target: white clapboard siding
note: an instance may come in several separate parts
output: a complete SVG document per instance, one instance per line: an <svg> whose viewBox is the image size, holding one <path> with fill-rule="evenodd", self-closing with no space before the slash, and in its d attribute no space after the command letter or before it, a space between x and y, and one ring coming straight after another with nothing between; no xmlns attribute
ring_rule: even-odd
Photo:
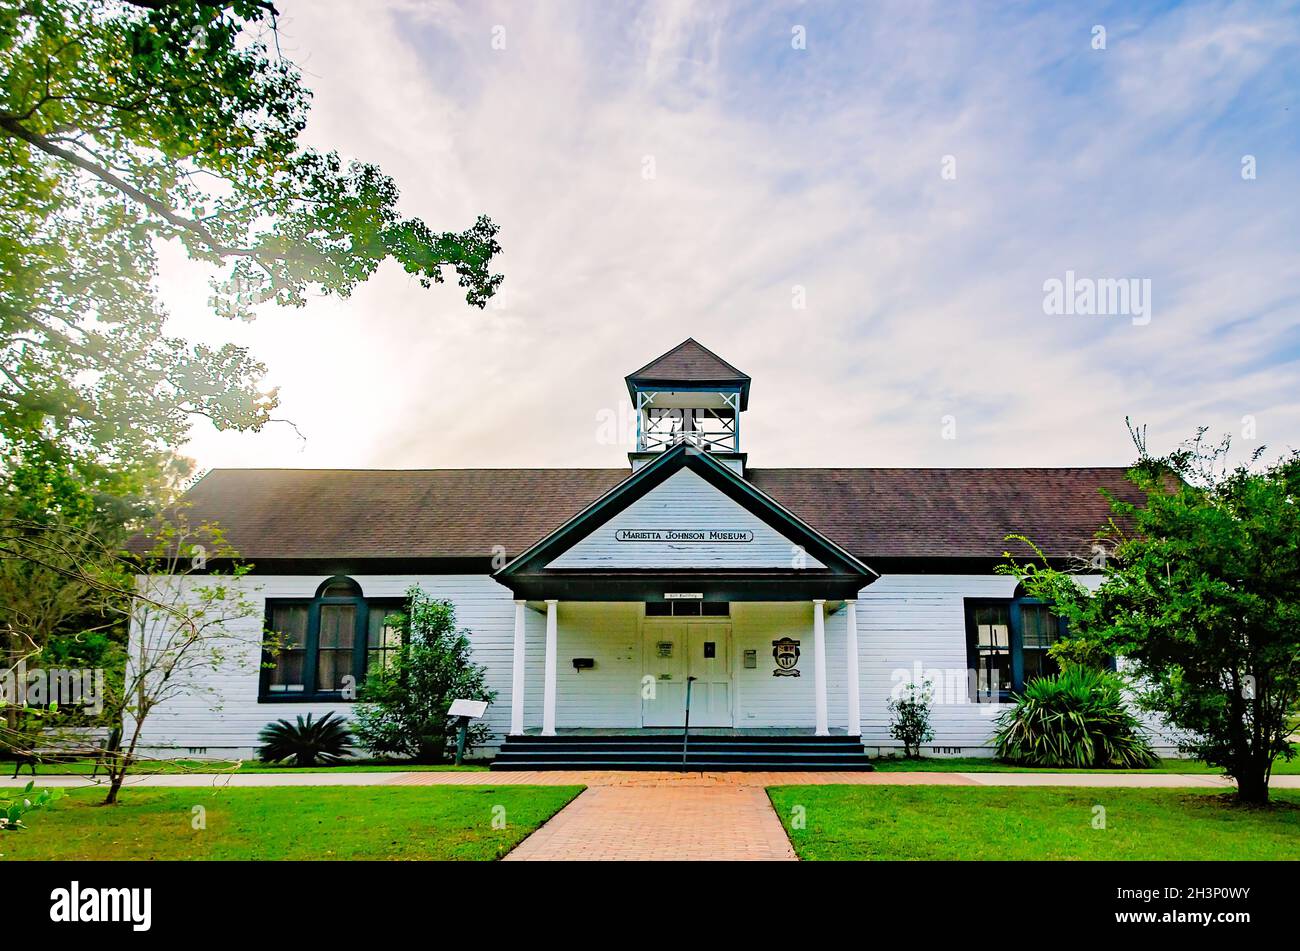
<svg viewBox="0 0 1300 951"><path fill-rule="evenodd" d="M888 700L896 686L920 676L933 678L939 690L931 715L936 736L926 751L959 755L989 755L993 718L1002 707L968 702L964 598L1012 596L1014 578L994 575L888 575L861 591L857 605L863 741L871 751L894 752L901 745L889 736ZM253 754L259 729L276 718L350 710L347 703L267 703L258 701L259 647L266 598L311 598L325 576L250 576L240 581L256 606L255 614L229 627L241 645L218 670L204 671L183 695L170 699L151 715L143 731L146 753L167 756L247 757ZM638 603L560 603L558 607L557 727L636 728L641 723L642 605ZM737 603L732 604L734 723L737 728L810 728L814 727L812 603ZM485 575L356 575L366 597L400 597L415 583L431 595L454 602L459 625L468 629L475 661L486 666L488 686L498 693L486 716L498 742L509 726L515 605L508 590ZM845 656L847 606L830 601L825 624L829 723L835 733L846 729L847 692ZM541 726L545 637L544 604L530 603L526 612L525 723L530 730ZM800 641L799 677L773 677L772 642L786 636ZM1171 753L1175 740L1161 730L1156 742L1162 753ZM593 658L595 669L579 671L572 666L576 657ZM743 667L744 650L755 650L757 667Z"/></svg>
<svg viewBox="0 0 1300 951"><path fill-rule="evenodd" d="M546 565L550 568L785 568L795 567L824 568L820 562L798 549L795 544L689 469L683 468ZM751 531L753 541L724 543L641 541L617 541L617 530L656 530Z"/></svg>
<svg viewBox="0 0 1300 951"><path fill-rule="evenodd" d="M319 717L332 710L346 716L352 704L342 702L332 703L258 702L260 647L266 598L311 598L327 576L286 576L250 575L240 581L256 606L256 613L228 627L240 639L219 669L199 672L184 694L168 700L149 715L142 732L145 751L155 755L251 756L257 744L257 734L269 721L309 714ZM500 694L488 711L488 721L498 733L508 729L515 606L508 590L485 575L393 576L356 576L365 597L401 597L414 583L435 597L450 599L456 606L458 624L470 631L475 660L486 667L488 686ZM531 716L539 720L544 623L531 622L529 634L529 662L538 691ZM205 578L188 578L184 584L208 584Z"/></svg>
<svg viewBox="0 0 1300 951"><path fill-rule="evenodd" d="M993 720L1007 705L970 703L968 695L964 598L1012 598L1017 582L1014 577L995 575L886 575L861 592L858 607L863 744L888 752L902 748L889 734L890 717L886 705L894 688L920 676L932 676L938 690L931 717L935 738L926 748L957 755L990 755ZM1154 717L1142 718L1154 735L1153 743L1163 755L1173 755L1177 740ZM1084 579L1085 585L1094 586L1094 579ZM828 645L828 656L835 650Z"/></svg>

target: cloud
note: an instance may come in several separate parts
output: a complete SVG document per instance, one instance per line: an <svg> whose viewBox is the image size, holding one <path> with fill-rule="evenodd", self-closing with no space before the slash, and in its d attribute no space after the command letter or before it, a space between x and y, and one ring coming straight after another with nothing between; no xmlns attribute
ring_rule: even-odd
<svg viewBox="0 0 1300 951"><path fill-rule="evenodd" d="M668 3L627 7L601 4L287 3L283 47L303 66L316 98L308 133L311 142L381 163L403 186L403 209L442 227L464 227L483 211L502 224L502 306L471 312L451 286L427 292L387 267L348 301L314 301L301 312L267 311L253 326L233 328L201 314L198 270L169 254L163 289L185 331L246 340L268 363L306 445L285 428L219 436L197 427L190 449L203 465L372 466L621 466L626 447L602 443L596 415L626 399L621 377L690 334L755 377L743 438L754 465L1061 465L1125 463L1131 456L1123 416L1150 422L1154 447L1165 448L1203 424L1235 431L1248 413L1271 446L1300 445L1300 409L1294 396L1300 353L1300 284L1293 252L1298 186L1295 111L1297 19L1274 8L1209 3L1136 15L1123 6L1082 13L901 4L866 8ZM1065 274L1152 279L1153 320L1045 316L1042 283ZM1107 24L1107 50L1090 49L1092 24ZM1260 177L1241 180L1241 156L1257 155ZM941 439L943 416L956 417L958 439ZM807 49L791 48L791 26L805 27ZM955 160L955 181L940 176L945 155Z"/></svg>

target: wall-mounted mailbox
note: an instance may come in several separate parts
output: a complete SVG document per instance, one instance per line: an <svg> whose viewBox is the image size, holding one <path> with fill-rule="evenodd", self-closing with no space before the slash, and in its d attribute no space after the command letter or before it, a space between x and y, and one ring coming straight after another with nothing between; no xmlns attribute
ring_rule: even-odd
<svg viewBox="0 0 1300 951"><path fill-rule="evenodd" d="M753 649L745 649L743 657L743 666L747 669L756 669L757 665L757 651Z"/></svg>
<svg viewBox="0 0 1300 951"><path fill-rule="evenodd" d="M574 668L579 671L586 669L593 669L595 666L595 662L594 658L573 658L572 663Z"/></svg>

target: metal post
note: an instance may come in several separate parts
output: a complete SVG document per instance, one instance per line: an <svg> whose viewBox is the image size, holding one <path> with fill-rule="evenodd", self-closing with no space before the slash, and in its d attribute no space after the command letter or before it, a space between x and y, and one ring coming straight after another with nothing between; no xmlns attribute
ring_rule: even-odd
<svg viewBox="0 0 1300 951"><path fill-rule="evenodd" d="M688 739L689 735L689 719L692 684L697 678L688 675L687 683L685 715L683 741L682 760L682 767L683 771L686 769L687 763Z"/></svg>
<svg viewBox="0 0 1300 951"><path fill-rule="evenodd" d="M455 765L459 767L463 764L463 758L467 735L467 729L470 717L463 715L459 717L459 727L457 743L457 749Z"/></svg>

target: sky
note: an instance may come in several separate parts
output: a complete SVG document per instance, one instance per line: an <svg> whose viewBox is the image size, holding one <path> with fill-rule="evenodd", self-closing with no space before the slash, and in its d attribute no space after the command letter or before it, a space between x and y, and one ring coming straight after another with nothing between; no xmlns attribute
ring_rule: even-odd
<svg viewBox="0 0 1300 951"><path fill-rule="evenodd" d="M265 307L252 324L231 323L206 311L208 271L167 247L159 286L175 330L197 339L246 343L267 365L288 420L257 433L218 433L198 423L185 450L204 469L237 466L381 468L626 466L631 434L611 439L610 417L627 411L623 377L690 335L754 378L742 445L753 466L1121 466L1135 457L1124 418L1147 425L1152 450L1167 451L1202 426L1278 453L1300 445L1300 8L1284 3L1090 4L758 3L469 2L280 0L280 49L300 66L315 97L305 142L380 164L402 188L401 210L443 230L463 230L484 212L501 225L503 293L483 312L468 306L452 280L429 291L389 264L348 299L314 298L301 310ZM1051 313L1050 289L1073 281L1122 281L1139 296L1102 314Z"/></svg>

